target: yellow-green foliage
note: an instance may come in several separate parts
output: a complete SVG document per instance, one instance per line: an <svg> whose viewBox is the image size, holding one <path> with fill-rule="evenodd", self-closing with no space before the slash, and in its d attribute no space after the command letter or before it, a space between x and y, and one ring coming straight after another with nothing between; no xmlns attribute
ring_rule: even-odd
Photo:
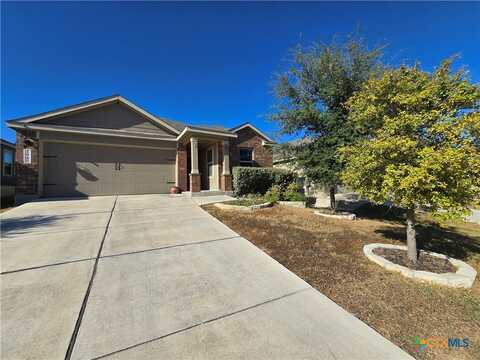
<svg viewBox="0 0 480 360"><path fill-rule="evenodd" d="M462 71L451 73L451 60L445 60L433 74L422 71L417 67L404 67L387 71L379 78L371 78L348 102L350 113L349 118L365 136L364 140L340 150L346 165L342 178L343 182L365 196L377 202L391 201L394 205L406 208L425 207L438 217L450 218L462 216L468 212L468 207L478 200L480 195L480 115L479 111L480 88L470 83Z"/></svg>

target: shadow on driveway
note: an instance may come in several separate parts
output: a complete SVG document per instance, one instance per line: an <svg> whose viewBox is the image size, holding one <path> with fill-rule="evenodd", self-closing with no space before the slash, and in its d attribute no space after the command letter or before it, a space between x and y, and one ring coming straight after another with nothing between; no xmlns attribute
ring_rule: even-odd
<svg viewBox="0 0 480 360"><path fill-rule="evenodd" d="M12 235L16 234L25 234L31 232L38 228L54 224L59 221L68 219L73 217L74 214L67 214L65 215L37 215L21 217L16 217L7 219L2 221L0 226L2 238L7 238Z"/></svg>

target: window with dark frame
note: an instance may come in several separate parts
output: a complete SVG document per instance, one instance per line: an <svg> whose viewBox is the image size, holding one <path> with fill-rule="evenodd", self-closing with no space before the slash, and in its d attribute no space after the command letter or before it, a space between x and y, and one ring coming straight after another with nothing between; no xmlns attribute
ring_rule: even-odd
<svg viewBox="0 0 480 360"><path fill-rule="evenodd" d="M3 156L3 175L6 176L12 176L14 175L13 170L14 169L13 164L13 151L6 149L4 149Z"/></svg>
<svg viewBox="0 0 480 360"><path fill-rule="evenodd" d="M240 148L240 164L243 166L252 166L253 164L253 149L251 148Z"/></svg>

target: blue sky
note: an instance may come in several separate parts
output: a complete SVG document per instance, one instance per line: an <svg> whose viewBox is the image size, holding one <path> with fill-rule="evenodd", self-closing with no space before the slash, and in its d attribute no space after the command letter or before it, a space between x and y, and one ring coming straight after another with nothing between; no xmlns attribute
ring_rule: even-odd
<svg viewBox="0 0 480 360"><path fill-rule="evenodd" d="M277 127L267 119L274 103L272 92L273 73L286 69L289 49L299 43L307 45L314 41L330 41L334 35L341 39L359 27L370 46L388 43L385 60L391 64L418 61L429 71L442 59L456 53L462 55L457 64L467 65L473 82L480 82L480 3L293 3L119 3L1 3L1 101L2 137L12 141L15 134L4 126L2 121L113 94L120 94L154 114L197 124L232 126L249 120L271 135Z"/></svg>

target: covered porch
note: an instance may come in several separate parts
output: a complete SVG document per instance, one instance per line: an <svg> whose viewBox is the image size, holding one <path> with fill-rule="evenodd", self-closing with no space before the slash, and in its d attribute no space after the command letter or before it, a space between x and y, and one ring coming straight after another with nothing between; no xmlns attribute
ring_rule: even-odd
<svg viewBox="0 0 480 360"><path fill-rule="evenodd" d="M177 147L176 172L176 185L184 191L188 191L192 193L199 193L203 191L215 192L217 191L228 192L232 191L232 185L230 159L230 142L236 138L234 134L218 131L214 131L198 130L190 128L186 128L180 136Z"/></svg>

